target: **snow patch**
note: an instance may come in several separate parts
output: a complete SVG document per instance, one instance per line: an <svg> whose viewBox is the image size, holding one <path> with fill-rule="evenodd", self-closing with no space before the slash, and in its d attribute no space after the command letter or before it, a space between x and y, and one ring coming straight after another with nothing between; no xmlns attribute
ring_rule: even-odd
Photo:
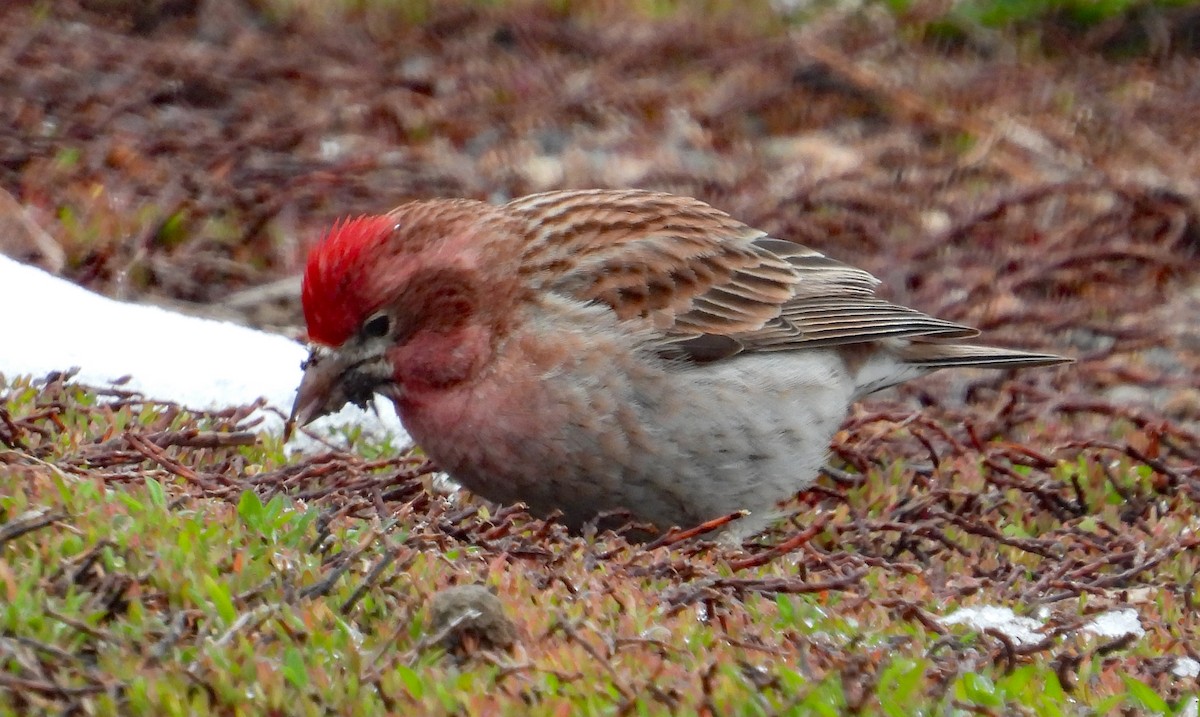
<svg viewBox="0 0 1200 717"><path fill-rule="evenodd" d="M1173 675L1180 678L1193 678L1200 677L1200 661L1187 657L1180 657L1175 662L1171 669Z"/></svg>
<svg viewBox="0 0 1200 717"><path fill-rule="evenodd" d="M981 606L961 608L940 620L943 625L965 625L975 630L982 631L989 629L997 630L1018 645L1026 645L1035 644L1043 640L1045 636L1040 633L1041 623L1035 619L1018 615L1009 608L994 606Z"/></svg>
<svg viewBox="0 0 1200 717"><path fill-rule="evenodd" d="M302 375L301 365L307 350L293 340L226 322L187 316L156 307L126 303L103 297L35 268L0 255L0 306L6 307L0 344L0 373L10 378L22 375L40 376L77 367L76 382L105 388L121 377L131 377L120 388L139 392L148 398L174 402L193 409L208 409L250 404L260 398L285 414L289 411ZM360 425L372 433L387 432L403 442L409 440L388 401L377 401L379 415L350 406L313 424L318 432L327 432L337 426ZM262 411L262 430L281 431L284 420L271 411Z"/></svg>
<svg viewBox="0 0 1200 717"><path fill-rule="evenodd" d="M1119 638L1128 635L1132 635L1136 638L1140 638L1146 634L1140 623L1137 611L1131 607L1099 614L1090 622L1082 627L1082 631L1106 638Z"/></svg>
<svg viewBox="0 0 1200 717"><path fill-rule="evenodd" d="M943 625L962 624L979 631L995 628L1017 644L1034 644L1045 638L1042 632L1043 624L1041 620L1018 615L1009 608L996 606L964 607L940 620ZM1122 608L1097 615L1081 628L1082 632L1105 638L1119 638L1129 635L1139 638L1146 634L1140 623L1138 612L1132 608Z"/></svg>

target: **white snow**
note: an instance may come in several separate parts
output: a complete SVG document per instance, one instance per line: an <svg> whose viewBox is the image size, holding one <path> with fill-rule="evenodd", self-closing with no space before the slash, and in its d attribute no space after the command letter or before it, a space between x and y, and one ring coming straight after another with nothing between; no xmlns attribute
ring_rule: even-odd
<svg viewBox="0 0 1200 717"><path fill-rule="evenodd" d="M1200 677L1200 662L1189 657L1179 657L1172 667L1172 674L1177 677L1184 678L1193 678Z"/></svg>
<svg viewBox="0 0 1200 717"><path fill-rule="evenodd" d="M1099 614L1091 621L1083 626L1082 631L1106 638L1119 638L1131 634L1138 639L1146 633L1140 623L1137 611L1132 608L1124 608Z"/></svg>
<svg viewBox="0 0 1200 717"><path fill-rule="evenodd" d="M40 376L77 367L76 382L103 387L122 377L131 377L121 388L137 391L151 399L171 401L193 409L220 408L251 403L261 397L287 415L302 375L300 365L306 356L306 348L286 338L225 322L187 316L156 307L121 302L103 297L35 268L0 255L0 307L5 307L0 324L0 373L10 379L22 375ZM351 423L360 424L371 431L384 430L403 441L408 439L388 401L377 401L379 416L351 406L314 424L320 430ZM263 429L279 432L284 421L272 412L263 412Z"/></svg>
<svg viewBox="0 0 1200 717"><path fill-rule="evenodd" d="M1039 632L1042 625L1038 620L1018 615L1009 608L996 606L981 606L977 607L964 607L941 619L942 625L965 625L977 631L983 631L987 629L996 629L1018 645L1028 645L1040 642L1045 636Z"/></svg>
<svg viewBox="0 0 1200 717"><path fill-rule="evenodd" d="M997 629L1017 644L1033 644L1043 639L1041 620L1018 615L1007 607L986 605L975 607L964 607L940 619L943 625L962 624L976 630ZM1138 612L1132 608L1126 607L1099 614L1081 627L1081 632L1105 638L1118 638L1129 635L1139 638L1146 634L1140 623Z"/></svg>

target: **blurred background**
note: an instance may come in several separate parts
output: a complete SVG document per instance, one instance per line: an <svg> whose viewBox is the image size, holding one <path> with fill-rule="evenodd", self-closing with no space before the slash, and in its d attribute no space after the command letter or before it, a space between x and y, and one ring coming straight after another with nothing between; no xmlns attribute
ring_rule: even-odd
<svg viewBox="0 0 1200 717"><path fill-rule="evenodd" d="M498 201L543 189L637 186L694 195L780 237L800 241L878 274L887 297L984 329L992 342L1068 353L1082 359L1069 384L1193 420L1198 416L1197 187L1193 169L1200 165L1200 8L1195 3L1122 0L804 1L557 0L553 2L394 0L17 0L0 13L0 250L110 296L159 304L299 335L298 279L306 248L339 215L383 211L414 197L463 196Z"/></svg>

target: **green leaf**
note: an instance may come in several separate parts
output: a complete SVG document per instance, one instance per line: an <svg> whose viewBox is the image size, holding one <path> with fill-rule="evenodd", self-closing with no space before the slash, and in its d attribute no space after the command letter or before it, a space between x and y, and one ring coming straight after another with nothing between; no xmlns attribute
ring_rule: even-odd
<svg viewBox="0 0 1200 717"><path fill-rule="evenodd" d="M1166 714L1170 712L1170 707L1166 700L1147 684L1129 675L1121 675L1129 692L1129 697L1136 705L1149 711L1161 714Z"/></svg>
<svg viewBox="0 0 1200 717"><path fill-rule="evenodd" d="M164 511L168 508L164 490L162 484L153 477L147 476L145 479L145 483L152 505Z"/></svg>
<svg viewBox="0 0 1200 717"><path fill-rule="evenodd" d="M282 671L286 679L299 689L306 689L308 682L308 676L307 667L301 654L295 647L288 647L284 654Z"/></svg>
<svg viewBox="0 0 1200 717"><path fill-rule="evenodd" d="M282 495L276 494L264 507L264 526L272 528L277 527L280 523L280 517L284 510L285 506L285 501Z"/></svg>
<svg viewBox="0 0 1200 717"><path fill-rule="evenodd" d="M265 510L261 501L253 490L246 490L240 497L237 508L238 514L247 525L260 533L264 533L265 521Z"/></svg>
<svg viewBox="0 0 1200 717"><path fill-rule="evenodd" d="M411 668L404 665L398 665L396 668L397 673L408 691L413 698L419 700L424 697L425 689L424 683L420 675Z"/></svg>
<svg viewBox="0 0 1200 717"><path fill-rule="evenodd" d="M781 593L776 596L776 604L779 616L784 623L789 625L794 624L796 620L794 607L789 596L785 594Z"/></svg>
<svg viewBox="0 0 1200 717"><path fill-rule="evenodd" d="M284 545L293 547L298 546L305 539L309 527L314 523L318 516L318 512L314 509L310 509L292 520L292 525L280 542Z"/></svg>
<svg viewBox="0 0 1200 717"><path fill-rule="evenodd" d="M997 693L995 685L986 675L975 673L966 673L958 680L959 694L962 699L968 700L978 705L997 707L1002 706L1003 701Z"/></svg>
<svg viewBox="0 0 1200 717"><path fill-rule="evenodd" d="M208 597L215 607L219 615L226 624L231 624L237 619L237 611L227 586L219 583L209 575L204 575L204 584Z"/></svg>
<svg viewBox="0 0 1200 717"><path fill-rule="evenodd" d="M914 659L893 659L882 672L879 678L878 696L884 712L891 717L906 717L911 714L913 699L917 694L923 674L922 665Z"/></svg>

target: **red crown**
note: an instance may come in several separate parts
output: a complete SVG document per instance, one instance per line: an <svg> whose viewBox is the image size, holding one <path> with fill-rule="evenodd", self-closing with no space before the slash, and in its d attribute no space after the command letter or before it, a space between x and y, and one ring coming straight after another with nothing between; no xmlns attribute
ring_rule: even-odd
<svg viewBox="0 0 1200 717"><path fill-rule="evenodd" d="M369 313L375 310L365 292L366 286L365 276L373 249L395 229L395 219L386 215L369 215L346 219L334 225L328 233L309 253L302 285L302 302L310 340L331 346L340 346L355 332Z"/></svg>

